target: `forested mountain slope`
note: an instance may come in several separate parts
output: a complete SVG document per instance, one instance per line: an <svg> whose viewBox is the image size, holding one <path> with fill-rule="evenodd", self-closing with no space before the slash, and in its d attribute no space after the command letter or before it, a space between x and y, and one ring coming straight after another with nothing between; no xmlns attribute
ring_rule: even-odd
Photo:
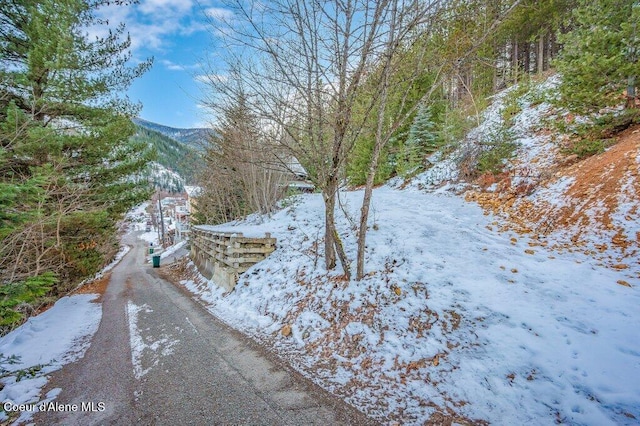
<svg viewBox="0 0 640 426"><path fill-rule="evenodd" d="M131 139L136 142L149 144L155 151L157 160L149 165L149 178L155 187L164 190L172 192L182 192L184 185L193 183L195 174L201 161L200 153L188 145L183 144L157 131L136 125L136 133Z"/></svg>
<svg viewBox="0 0 640 426"><path fill-rule="evenodd" d="M187 129L177 128L162 125L138 118L133 119L135 124L146 129L156 132L190 147L198 149L205 145L207 140L210 136L211 130L207 128L191 128Z"/></svg>

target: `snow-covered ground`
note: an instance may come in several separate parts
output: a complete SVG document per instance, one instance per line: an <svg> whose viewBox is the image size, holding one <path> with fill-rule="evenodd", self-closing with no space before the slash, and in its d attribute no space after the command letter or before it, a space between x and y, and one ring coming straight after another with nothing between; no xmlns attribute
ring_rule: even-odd
<svg viewBox="0 0 640 426"><path fill-rule="evenodd" d="M496 232L494 219L484 214L478 206L454 195L385 188L375 190L368 238L367 277L360 282L346 282L324 270L320 251L323 225L323 203L319 194L302 196L295 205L267 219L230 224L217 229L256 235L269 232L278 239L278 250L243 275L234 291L228 294L214 285L185 280L184 285L200 295L214 314L271 346L302 372L376 418L420 425L437 412L503 424L549 424L556 421L573 424L634 424L640 419L640 341L636 334L640 324L638 266L622 272L598 267L582 254L559 254L529 245L515 234ZM355 231L343 216L339 225L350 259L355 259ZM356 217L362 195L361 191L340 194L352 219ZM280 332L286 325L292 329L289 337ZM632 287L617 284L623 277Z"/></svg>
<svg viewBox="0 0 640 426"><path fill-rule="evenodd" d="M516 156L506 166L511 173L514 186L534 180L551 167L557 159L559 148L553 139L551 132L540 132L545 126L545 120L549 120L554 110L551 104L542 100L551 95L561 80L557 75L539 84L531 84L526 93L511 101L517 104L518 111L508 123L503 115L505 104L519 87L513 86L493 96L491 104L481 114L480 124L471 130L449 155L443 157L439 151L429 159L433 166L407 183L398 178L391 183L397 186L434 189L458 179L460 170L460 162L471 152L486 150L491 141L509 139L517 146ZM458 185L455 189L468 188L470 185Z"/></svg>
<svg viewBox="0 0 640 426"><path fill-rule="evenodd" d="M276 252L241 276L236 289L229 294L201 277L182 282L205 302L212 313L275 349L303 373L375 418L407 424L422 424L428 420L481 421L503 424L637 424L640 420L640 278L640 262L628 262L625 269L608 268L586 251L551 251L554 241L562 241L562 231L538 238L508 230L507 217L492 215L455 194L470 186L446 183L457 177L457 160L468 150L505 126L501 111L508 92L503 92L485 112L482 122L450 157L432 157L433 167L409 183L394 182L374 191L367 241L367 277L361 281L344 282L339 271L327 273L322 264L323 206L320 194L302 196L290 207L269 218L262 217L215 227L220 230L261 236L268 232L279 240ZM517 158L509 167L512 185L535 184L562 159L550 131L544 131L544 118L553 112L549 104L533 102L536 89L518 101L520 112L514 116L510 131L518 147ZM336 212L349 259L355 259L355 232L362 191L340 193L347 215ZM560 179L548 186L538 187L535 196L560 205L572 180ZM628 212L637 212L635 197L619 197L617 211ZM558 80L553 77L536 90L551 90ZM626 219L619 223L634 231L634 223Z"/></svg>
<svg viewBox="0 0 640 426"><path fill-rule="evenodd" d="M42 396L40 392L47 382L47 375L82 357L89 346L91 338L98 328L102 314L101 305L92 301L99 296L95 294L82 294L61 298L52 308L37 316L31 318L23 325L0 339L0 352L4 357L17 356L19 361L14 364L2 363L6 376L2 380L4 387L0 392L0 399L3 405L0 414L0 422L8 419L7 412L22 413L16 420L18 423L27 422L37 410L37 405L51 401L59 394L60 389L55 389ZM18 409L20 404L33 404L33 409ZM26 372L30 370L35 374L22 377L20 370Z"/></svg>

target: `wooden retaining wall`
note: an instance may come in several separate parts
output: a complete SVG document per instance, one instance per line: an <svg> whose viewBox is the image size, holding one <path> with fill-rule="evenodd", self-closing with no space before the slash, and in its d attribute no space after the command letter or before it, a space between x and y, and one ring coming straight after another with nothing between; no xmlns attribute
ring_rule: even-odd
<svg viewBox="0 0 640 426"><path fill-rule="evenodd" d="M275 250L277 240L266 233L265 238L255 238L245 237L240 233L213 231L197 226L191 227L190 240L191 248L190 257L197 267L200 273L228 291L232 291L238 280L238 276L260 261L264 259Z"/></svg>

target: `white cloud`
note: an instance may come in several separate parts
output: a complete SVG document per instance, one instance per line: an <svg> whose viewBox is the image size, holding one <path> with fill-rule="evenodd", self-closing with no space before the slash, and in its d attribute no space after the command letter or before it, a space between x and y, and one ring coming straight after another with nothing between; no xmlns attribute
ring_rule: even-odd
<svg viewBox="0 0 640 426"><path fill-rule="evenodd" d="M149 25L138 23L128 24L127 27L131 36L132 44L132 49L136 50L142 47L153 49L159 49L164 46L165 37L177 31L180 27L175 23L167 22L160 25Z"/></svg>
<svg viewBox="0 0 640 426"><path fill-rule="evenodd" d="M169 60L164 59L160 61L168 70L175 71L183 71L185 70L185 66L178 64L175 63Z"/></svg>
<svg viewBox="0 0 640 426"><path fill-rule="evenodd" d="M197 64L188 65L180 64L175 63L170 60L166 59L164 59L159 62L163 65L169 70L174 71L182 71L195 70L201 68L201 65Z"/></svg>
<svg viewBox="0 0 640 426"><path fill-rule="evenodd" d="M193 0L145 0L140 4L139 9L142 13L149 14L154 16L171 14L184 15L190 12L194 4Z"/></svg>
<svg viewBox="0 0 640 426"><path fill-rule="evenodd" d="M127 7L113 5L109 5L100 8L96 14L99 19L108 21L108 25L94 25L86 29L90 40L92 40L98 37L104 37L108 36L109 28L115 28L119 23L128 21L128 16L130 13Z"/></svg>
<svg viewBox="0 0 640 426"><path fill-rule="evenodd" d="M98 13L99 17L107 20L112 28L121 23L125 23L127 32L131 35L132 50L135 51L144 48L155 50L160 50L167 47L167 40L174 35L188 35L198 32L208 30L209 26L206 22L207 17L205 11L211 2L204 0L143 0L138 4L127 6L110 5L101 8ZM91 37L98 36L106 36L108 29L103 26L89 28L88 32Z"/></svg>

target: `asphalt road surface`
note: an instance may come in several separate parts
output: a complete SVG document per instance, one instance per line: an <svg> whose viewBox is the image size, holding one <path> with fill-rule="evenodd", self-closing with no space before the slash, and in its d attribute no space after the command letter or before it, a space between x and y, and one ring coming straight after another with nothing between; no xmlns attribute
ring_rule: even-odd
<svg viewBox="0 0 640 426"><path fill-rule="evenodd" d="M34 417L36 424L92 425L96 424L133 425L363 425L376 423L370 419L285 366L253 342L218 321L183 291L158 276L157 271L145 262L146 244L129 235L127 242L134 247L113 271L103 299L103 314L101 323L84 357L54 374L46 389L62 388L55 402L62 404L77 404L78 412L67 411L39 413Z"/></svg>

